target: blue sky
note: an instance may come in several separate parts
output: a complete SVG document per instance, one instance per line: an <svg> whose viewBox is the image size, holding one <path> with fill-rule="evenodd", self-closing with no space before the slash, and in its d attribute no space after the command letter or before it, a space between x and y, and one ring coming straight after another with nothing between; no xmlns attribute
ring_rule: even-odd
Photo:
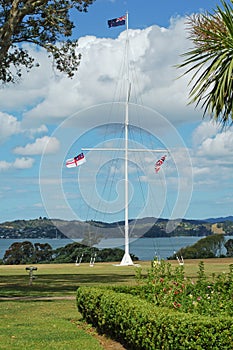
<svg viewBox="0 0 233 350"><path fill-rule="evenodd" d="M122 130L119 124L123 121L124 82L121 76L124 59L125 27L107 28L107 20L129 13L130 65L130 77L132 84L131 104L129 108L132 135L130 142L132 147L169 148L167 160L156 178L154 171L154 163L163 153L143 152L131 156L129 169L130 183L130 218L149 216L203 218L232 215L232 177L233 133L231 128L223 132L207 118L202 119L202 111L188 105L188 77L177 79L180 74L174 66L181 61L180 55L191 47L185 28L185 16L201 11L214 9L218 3L214 1L147 1L144 5L141 1L97 0L89 9L88 13L72 14L77 26L73 34L79 39L78 51L83 54L78 75L72 81L55 71L45 53L27 45L40 64L40 68L36 68L29 74L25 73L21 82L0 89L0 132L1 146L0 169L1 187L0 191L1 205L0 221L45 217L68 219L86 219L113 221L123 219L123 164L122 154L86 152L87 162L79 169L72 170L65 168L65 160L79 153L82 147L121 147Z"/></svg>

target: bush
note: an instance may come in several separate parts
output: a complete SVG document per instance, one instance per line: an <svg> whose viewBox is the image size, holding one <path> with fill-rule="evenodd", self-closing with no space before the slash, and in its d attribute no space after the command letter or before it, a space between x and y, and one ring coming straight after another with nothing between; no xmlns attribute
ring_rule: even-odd
<svg viewBox="0 0 233 350"><path fill-rule="evenodd" d="M199 263L199 269L198 276L196 281L189 279L184 276L184 266L179 266L173 270L171 268L171 264L161 260L161 264L152 264L152 266L148 273L147 277L143 279L139 277L139 282L141 283L140 296L152 302L158 306L168 307L183 312L188 312L203 315L216 317L220 315L233 316L233 301L232 297L233 293L233 265L230 265L230 269L229 273L223 273L217 276L213 275L211 280L208 280L205 274L203 261Z"/></svg>
<svg viewBox="0 0 233 350"><path fill-rule="evenodd" d="M155 306L151 303L136 296L131 295L101 288L80 287L77 292L77 305L85 320L98 328L98 330L114 337L126 345L127 349L140 350L173 349L197 349L202 350L211 349L216 350L223 349L228 350L233 350L233 323L231 317L212 317L197 315L194 318L191 314L179 313L164 307L163 308Z"/></svg>

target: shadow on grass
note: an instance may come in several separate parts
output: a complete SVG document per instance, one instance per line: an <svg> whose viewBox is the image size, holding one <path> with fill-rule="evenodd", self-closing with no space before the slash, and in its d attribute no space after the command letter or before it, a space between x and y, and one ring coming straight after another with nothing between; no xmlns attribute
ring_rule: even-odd
<svg viewBox="0 0 233 350"><path fill-rule="evenodd" d="M109 275L101 274L96 275L96 274L81 275L73 274L52 274L48 275L42 275L36 276L31 285L29 285L29 276L1 276L0 287L0 297L37 296L50 296L67 295L74 294L77 289L79 285L98 285L105 284L103 285L122 284L127 283L130 281L134 281L135 277L131 275L125 275L113 274Z"/></svg>

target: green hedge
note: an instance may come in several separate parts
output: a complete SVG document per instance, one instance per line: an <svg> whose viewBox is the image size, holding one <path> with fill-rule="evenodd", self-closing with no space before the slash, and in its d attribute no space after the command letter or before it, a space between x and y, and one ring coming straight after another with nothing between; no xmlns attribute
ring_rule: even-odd
<svg viewBox="0 0 233 350"><path fill-rule="evenodd" d="M151 303L136 296L105 289L104 288L80 287L77 292L77 305L85 320L93 325L101 332L109 335L117 339L126 345L127 349L140 350L179 350L205 350L209 349L214 350L233 350L233 319L230 317L221 317L217 318L181 313L168 309L156 307Z"/></svg>

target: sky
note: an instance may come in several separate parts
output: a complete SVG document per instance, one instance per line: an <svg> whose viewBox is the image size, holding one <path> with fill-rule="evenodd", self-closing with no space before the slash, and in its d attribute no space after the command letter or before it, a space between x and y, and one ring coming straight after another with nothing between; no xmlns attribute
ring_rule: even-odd
<svg viewBox="0 0 233 350"><path fill-rule="evenodd" d="M0 193L1 207L0 222L22 219L32 219L42 217L65 219L115 221L124 219L124 151L95 151L90 148L124 148L122 123L125 117L126 84L130 84L129 117L129 149L145 149L129 152L129 218L150 216L173 218L186 218L201 219L232 215L233 161L233 129L229 128L223 131L207 118L203 119L201 110L192 105L188 105L188 84L190 76L179 77L183 73L174 66L182 62L181 55L193 46L188 37L186 20L189 14L214 10L219 2L210 0L148 1L144 4L137 0L97 0L89 9L88 13L72 13L75 24L74 37L79 39L78 50L82 55L79 71L72 80L57 72L45 52L28 44L26 46L40 64L29 73L24 73L21 81L13 85L1 86L0 91L0 172L1 184ZM125 55L126 27L107 28L107 20L124 15L128 11L129 16L129 52ZM75 169L66 169L65 161L81 152L83 147L87 163ZM154 170L154 163L165 153L167 158L157 175Z"/></svg>

